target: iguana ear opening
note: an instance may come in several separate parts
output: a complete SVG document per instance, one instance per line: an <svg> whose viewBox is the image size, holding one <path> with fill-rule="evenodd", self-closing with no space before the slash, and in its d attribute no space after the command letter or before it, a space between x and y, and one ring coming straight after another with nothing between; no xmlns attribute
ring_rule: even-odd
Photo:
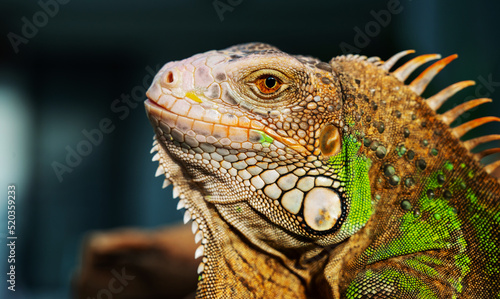
<svg viewBox="0 0 500 299"><path fill-rule="evenodd" d="M322 129L320 133L319 141L319 145L322 155L326 158L338 154L340 151L342 146L340 130L332 124L326 124Z"/></svg>

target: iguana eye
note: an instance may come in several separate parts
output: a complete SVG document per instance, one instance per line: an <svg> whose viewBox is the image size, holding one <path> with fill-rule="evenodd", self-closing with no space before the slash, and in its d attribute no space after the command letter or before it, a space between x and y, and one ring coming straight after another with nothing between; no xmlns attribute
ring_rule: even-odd
<svg viewBox="0 0 500 299"><path fill-rule="evenodd" d="M291 81L289 77L280 71L273 69L262 69L255 71L245 77L244 81L253 93L259 98L265 100L265 103L274 102L271 100L279 100L279 99L287 89L291 87Z"/></svg>
<svg viewBox="0 0 500 299"><path fill-rule="evenodd" d="M259 77L256 79L255 84L261 93L265 94L271 94L277 91L283 84L279 79L272 75L263 75Z"/></svg>

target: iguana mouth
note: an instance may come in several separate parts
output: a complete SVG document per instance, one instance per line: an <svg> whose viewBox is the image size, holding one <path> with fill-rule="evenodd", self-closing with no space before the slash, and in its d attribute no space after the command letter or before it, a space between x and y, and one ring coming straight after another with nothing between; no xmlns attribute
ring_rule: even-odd
<svg viewBox="0 0 500 299"><path fill-rule="evenodd" d="M160 134L166 135L168 141L173 141L193 147L197 147L204 142L216 146L231 149L259 150L263 148L259 142L263 137L259 132L264 130L270 132L267 134L278 135L267 128L260 122L255 120L251 120L244 116L237 116L229 111L222 113L218 110L226 110L226 108L213 109L212 107L216 105L209 102L203 102L199 104L189 99L177 99L172 97L168 102L161 104L150 99L146 101L146 108L151 121L155 126L161 130Z"/></svg>

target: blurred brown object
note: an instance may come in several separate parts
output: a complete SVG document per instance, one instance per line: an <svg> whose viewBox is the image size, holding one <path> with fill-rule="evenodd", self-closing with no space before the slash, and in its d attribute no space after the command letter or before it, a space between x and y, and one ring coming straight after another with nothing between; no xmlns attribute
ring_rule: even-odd
<svg viewBox="0 0 500 299"><path fill-rule="evenodd" d="M194 298L197 280L196 270L200 261L193 259L196 246L189 226L183 225L150 231L133 229L125 229L101 232L95 232L88 235L84 242L80 266L73 280L73 298L82 299L94 298L135 299L172 298Z"/></svg>
<svg viewBox="0 0 500 299"><path fill-rule="evenodd" d="M491 173L492 176L498 178L500 178L500 167L497 167L499 168L495 168L497 169Z"/></svg>

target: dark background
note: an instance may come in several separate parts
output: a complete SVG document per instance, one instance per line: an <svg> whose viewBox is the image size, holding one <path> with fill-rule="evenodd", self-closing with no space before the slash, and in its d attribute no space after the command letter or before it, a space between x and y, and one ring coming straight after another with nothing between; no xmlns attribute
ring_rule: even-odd
<svg viewBox="0 0 500 299"><path fill-rule="evenodd" d="M161 190L162 179L153 177L158 163L151 163L150 149L153 135L141 102L126 115L112 111L111 103L123 95L130 95L135 86L141 86L148 66L155 70L168 61L182 59L197 53L245 42L260 41L270 43L289 53L314 56L326 61L334 56L343 54L340 43L357 46L363 55L386 58L404 49L415 49L418 54L441 53L444 57L457 52L460 57L439 74L423 95L427 97L455 82L469 79L478 81L478 85L462 91L446 104L443 110L460 104L468 97L491 97L497 100L461 117L460 122L487 115L500 115L500 29L499 22L500 2L483 0L472 2L417 0L385 1L252 1L248 0L194 1L118 1L74 0L59 5L59 9L36 34L19 45L17 54L8 38L14 33L22 37L23 17L31 21L38 12L43 11L37 1L2 0L0 6L0 187L4 189L0 204L0 298L69 298L71 278L79 263L79 254L83 236L90 231L126 226L155 227L180 221L182 213L175 210L176 202L172 200L171 187ZM62 181L58 180L53 167L53 161L66 165L67 146L73 149L86 138L81 131L96 129L103 118L109 118L115 127L71 172L62 175ZM6 249L7 184L16 183L16 236L16 293L6 290L7 253ZM398 7L398 13L391 14L390 20L362 44L355 41L356 27L364 33L366 25L377 21L373 13L388 9L389 2ZM488 124L465 137L500 132L500 124ZM226 3L231 9L218 14L213 4ZM495 82L492 86L481 85L481 78Z"/></svg>

